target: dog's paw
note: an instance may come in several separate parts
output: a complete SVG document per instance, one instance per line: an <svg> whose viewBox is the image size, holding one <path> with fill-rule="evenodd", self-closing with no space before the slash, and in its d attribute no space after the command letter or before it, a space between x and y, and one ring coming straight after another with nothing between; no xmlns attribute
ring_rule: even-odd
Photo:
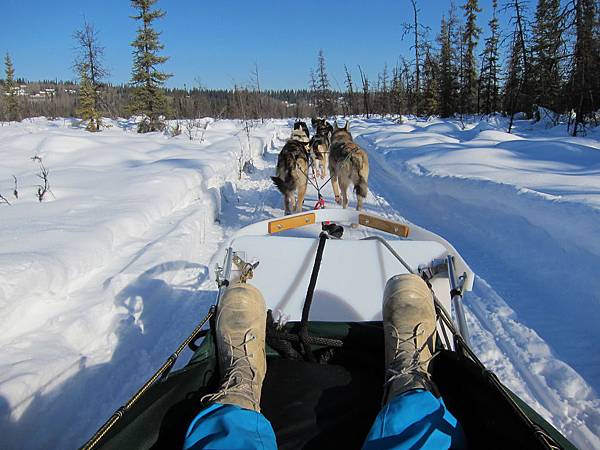
<svg viewBox="0 0 600 450"><path fill-rule="evenodd" d="M338 195L335 196L335 201L337 204L341 204L341 197Z"/></svg>

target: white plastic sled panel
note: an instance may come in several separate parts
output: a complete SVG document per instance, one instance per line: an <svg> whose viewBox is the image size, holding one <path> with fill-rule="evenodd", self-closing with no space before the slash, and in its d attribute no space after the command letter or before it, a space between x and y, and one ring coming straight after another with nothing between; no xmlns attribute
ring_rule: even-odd
<svg viewBox="0 0 600 450"><path fill-rule="evenodd" d="M394 275L407 272L403 265L381 244L376 241L354 241L330 239L326 242L310 313L310 321L362 321L381 320L381 307L385 283ZM231 246L234 252L248 263L259 262L252 279L247 281L260 289L264 296L268 309L272 309L275 315L284 314L290 320L300 320L319 239L275 236L242 236L232 241ZM446 248L438 242L426 241L406 241L396 240L388 242L415 272L420 264L428 264L434 259L444 257L447 253ZM449 310L448 278L441 278L434 281L433 286L440 301ZM231 279L235 280L240 275L233 270Z"/></svg>

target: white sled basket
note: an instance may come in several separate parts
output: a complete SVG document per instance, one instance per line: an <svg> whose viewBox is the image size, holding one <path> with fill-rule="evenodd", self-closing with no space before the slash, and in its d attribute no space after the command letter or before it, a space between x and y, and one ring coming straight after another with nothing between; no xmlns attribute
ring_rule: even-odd
<svg viewBox="0 0 600 450"><path fill-rule="evenodd" d="M222 276L231 282L240 278L240 260L253 266L251 283L260 289L275 317L296 321L300 320L323 223L334 223L345 227L342 239L330 239L326 242L310 312L310 321L381 321L381 307L384 287L388 279L397 274L412 272L427 276L434 292L446 311L452 311L458 329L465 327L460 298L451 299L452 281L452 268L457 275L455 282L461 293L472 289L474 274L457 251L442 237L416 226L403 224L362 212L338 209L323 209L256 223L241 229L231 239L223 256ZM454 266L448 271L446 263L450 260Z"/></svg>

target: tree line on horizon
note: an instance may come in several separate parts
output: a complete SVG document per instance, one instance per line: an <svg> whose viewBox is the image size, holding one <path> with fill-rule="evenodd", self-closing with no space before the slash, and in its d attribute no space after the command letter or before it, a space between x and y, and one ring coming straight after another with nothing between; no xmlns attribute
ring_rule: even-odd
<svg viewBox="0 0 600 450"><path fill-rule="evenodd" d="M252 67L249 84L227 90L196 88L168 89L163 85L171 75L159 69L167 60L154 23L165 15L164 11L153 8L157 0L131 0L138 26L136 38L131 44L133 51L132 77L129 84L117 86L104 82L108 74L104 61L104 51L94 26L86 22L73 36L78 50L72 67L78 76L78 83L52 82L25 83L17 79L10 55L5 56L5 77L1 99L4 116L7 121L42 115L50 117L72 116L84 119L90 132L102 129L102 116L122 117L139 116L138 132L164 130L164 119L203 117L257 119L268 117L299 117L343 115L398 116L402 115L456 117L501 113L510 117L509 133L515 113L521 112L532 118L541 111L550 112L556 122L565 117L574 136L588 123L597 125L600 118L600 0L538 0L532 14L528 0L504 0L502 6L493 0L491 18L484 33L476 20L481 10L477 0L465 0L459 8L452 1L448 12L443 16L435 40L430 39L430 29L420 23L418 0L410 0L412 21L401 25L405 37L411 40L411 55L402 56L394 67L387 66L372 80L359 64L357 76L346 64L344 86L331 87L323 51L319 51L316 68L310 69L308 90L261 90L258 65ZM509 14L510 20L505 30L500 29L498 16L501 9ZM43 95L26 96L20 88L23 84L40 90Z"/></svg>

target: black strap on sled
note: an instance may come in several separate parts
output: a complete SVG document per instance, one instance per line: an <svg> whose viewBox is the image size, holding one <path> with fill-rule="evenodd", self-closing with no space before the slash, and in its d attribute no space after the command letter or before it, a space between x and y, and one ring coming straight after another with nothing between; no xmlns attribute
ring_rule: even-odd
<svg viewBox="0 0 600 450"><path fill-rule="evenodd" d="M305 357L312 362L317 362L308 341L308 322L309 314L312 303L315 288L321 264L325 243L328 238L327 233L322 232L319 237L319 241L316 253L307 293L303 307L302 315L298 334L299 336L301 348Z"/></svg>
<svg viewBox="0 0 600 450"><path fill-rule="evenodd" d="M266 336L267 344L285 358L294 360L305 359L311 362L317 362L324 363L327 358L327 354L321 355L318 361L311 348L311 345L317 345L332 348L330 349L343 347L343 341L336 339L308 335L308 320L321 263L325 245L325 241L331 237L339 239L343 233L343 227L333 224L323 225L323 231L320 235L312 271L303 308L302 315L297 334L282 330L274 320L272 314L271 310L267 311L267 325ZM299 344L299 352L291 343Z"/></svg>

